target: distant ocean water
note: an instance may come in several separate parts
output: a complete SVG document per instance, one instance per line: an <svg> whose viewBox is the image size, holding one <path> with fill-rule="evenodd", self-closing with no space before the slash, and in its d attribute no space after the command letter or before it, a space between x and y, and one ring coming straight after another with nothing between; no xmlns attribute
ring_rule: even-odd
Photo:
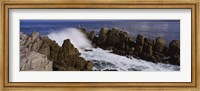
<svg viewBox="0 0 200 91"><path fill-rule="evenodd" d="M20 20L20 32L22 32L26 34L30 34L34 31L38 32L42 35L46 35L52 32L61 31L66 28L76 28L79 26L84 27L89 31L95 31L98 33L102 27L112 28L113 27L118 27L127 31L132 35L133 39L135 39L138 34L142 34L143 35L151 38L154 39L157 37L163 37L168 43L172 40L180 40L180 21L178 20Z"/></svg>

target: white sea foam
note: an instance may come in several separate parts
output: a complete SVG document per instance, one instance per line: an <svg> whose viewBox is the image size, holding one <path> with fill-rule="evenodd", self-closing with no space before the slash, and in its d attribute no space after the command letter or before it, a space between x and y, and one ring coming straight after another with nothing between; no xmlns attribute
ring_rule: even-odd
<svg viewBox="0 0 200 91"><path fill-rule="evenodd" d="M92 47L91 43L84 34L77 29L73 28L68 28L61 30L57 32L53 32L47 35L50 39L55 40L58 44L58 45L62 46L64 40L66 39L70 39L71 43L77 48L80 50L80 49L85 48L89 48L87 47L91 48Z"/></svg>
<svg viewBox="0 0 200 91"><path fill-rule="evenodd" d="M92 60L94 62L94 66L93 69L96 70L105 70L107 69L123 71L131 71L135 70L142 71L178 71L180 70L180 66L172 65L171 64L157 63L157 64L150 62L138 59L132 58L128 58L124 56L117 55L101 49L99 48L93 48L92 51L85 51L83 50L79 52L81 52L81 56L87 60Z"/></svg>

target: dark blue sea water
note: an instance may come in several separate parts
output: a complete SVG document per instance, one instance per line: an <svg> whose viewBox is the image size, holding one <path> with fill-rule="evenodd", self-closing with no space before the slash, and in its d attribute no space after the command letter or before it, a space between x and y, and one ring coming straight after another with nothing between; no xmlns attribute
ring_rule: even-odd
<svg viewBox="0 0 200 91"><path fill-rule="evenodd" d="M133 39L135 39L138 34L141 34L148 37L152 38L161 37L165 38L165 39L168 43L172 40L177 39L175 40L180 40L180 21L178 20L20 20L20 32L22 32L26 34L30 34L34 31L38 32L42 35L46 35L52 32L58 31L62 31L62 29L69 28L76 28L79 26L87 28L88 31L94 31L99 32L99 30L103 27L111 28L114 27L118 27L127 31L132 35Z"/></svg>

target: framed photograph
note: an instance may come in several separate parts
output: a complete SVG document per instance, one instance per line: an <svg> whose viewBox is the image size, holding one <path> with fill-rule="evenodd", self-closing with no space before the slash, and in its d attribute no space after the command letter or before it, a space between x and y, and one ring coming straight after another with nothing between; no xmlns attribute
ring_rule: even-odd
<svg viewBox="0 0 200 91"><path fill-rule="evenodd" d="M2 85L2 89L14 89L21 88L25 90L29 88L33 88L33 90L41 90L34 87L49 89L78 90L123 90L133 89L131 90L162 90L163 88L167 90L199 90L199 71L198 51L199 9L199 1L183 2L138 2L132 1L128 2L116 1L105 1L107 2L99 1L90 2L92 1L76 2L71 1L59 2L42 2L36 1L22 2L2 1L1 13L2 17L1 40L3 40L1 43L2 54L1 59Z"/></svg>

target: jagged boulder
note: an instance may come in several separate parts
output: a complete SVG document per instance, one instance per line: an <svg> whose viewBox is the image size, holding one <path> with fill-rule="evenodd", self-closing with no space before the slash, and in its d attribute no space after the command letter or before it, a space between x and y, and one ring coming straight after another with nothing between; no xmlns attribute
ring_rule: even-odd
<svg viewBox="0 0 200 91"><path fill-rule="evenodd" d="M119 49L120 50L127 50L133 46L129 46L128 44L132 41L132 39L128 32L122 30L118 28L115 27L113 28L112 29L108 31L107 36L106 42L107 46L113 46Z"/></svg>
<svg viewBox="0 0 200 91"><path fill-rule="evenodd" d="M139 54L137 55L140 56L141 59L149 61L156 63L157 63L157 61L155 57L153 55L153 41L152 40L148 38L144 38L144 43L140 43L136 45L141 45L136 47L138 49L136 49ZM142 38L142 36L137 36L140 37L140 41Z"/></svg>
<svg viewBox="0 0 200 91"><path fill-rule="evenodd" d="M77 49L73 45L68 38L65 40L61 48L55 41L50 39L46 36L42 37L40 37L39 33L35 32L34 31L31 35L27 36L26 34L20 33L20 70L23 71L33 70L34 71L49 71L53 70L53 68L60 71L63 70L75 71L76 70L92 70L93 64L91 61L87 61L79 56L80 54Z"/></svg>
<svg viewBox="0 0 200 91"><path fill-rule="evenodd" d="M20 45L27 47L30 51L38 51L42 43L39 33L35 32L34 32L29 36L28 37L25 33L24 35L21 31L20 36Z"/></svg>
<svg viewBox="0 0 200 91"><path fill-rule="evenodd" d="M143 46L144 42L144 36L139 34L138 36L137 34L136 43L138 46Z"/></svg>
<svg viewBox="0 0 200 91"><path fill-rule="evenodd" d="M99 36L97 40L97 44L100 45L104 44L106 40L107 36L108 35L106 35L109 30L109 28L101 28L99 34Z"/></svg>
<svg viewBox="0 0 200 91"><path fill-rule="evenodd" d="M47 56L48 57L50 57L50 46L46 43L44 42L41 46L39 50L38 51L38 52Z"/></svg>
<svg viewBox="0 0 200 91"><path fill-rule="evenodd" d="M47 56L33 51L29 51L23 52L21 50L21 55L24 55L20 57L20 70L23 71L51 71L52 69L52 61L48 60Z"/></svg>
<svg viewBox="0 0 200 91"><path fill-rule="evenodd" d="M180 54L180 41L176 40L174 40L170 42L169 47L169 54L173 55L176 54Z"/></svg>
<svg viewBox="0 0 200 91"><path fill-rule="evenodd" d="M65 39L67 40L64 40L63 44L59 51L58 56L58 60L64 60L65 59L69 56L79 56L80 54L77 48L74 47L72 43L71 43L69 39Z"/></svg>
<svg viewBox="0 0 200 91"><path fill-rule="evenodd" d="M60 47L55 41L48 38L48 36L44 36L43 39L42 37L43 43L39 50L40 53L47 55L50 60L57 60L58 53L60 49Z"/></svg>
<svg viewBox="0 0 200 91"><path fill-rule="evenodd" d="M113 29L109 32L106 42L108 46L114 46L120 43L121 39L120 38L120 30L119 30L116 28L111 28Z"/></svg>
<svg viewBox="0 0 200 91"><path fill-rule="evenodd" d="M20 45L23 45L24 46L26 42L28 36L22 32L20 32Z"/></svg>
<svg viewBox="0 0 200 91"><path fill-rule="evenodd" d="M39 39L40 34L37 32L33 32L30 37L31 37L31 41L34 42L38 37Z"/></svg>
<svg viewBox="0 0 200 91"><path fill-rule="evenodd" d="M171 64L180 65L180 41L176 40L174 40L170 42L169 47L169 53L170 57L169 61Z"/></svg>
<svg viewBox="0 0 200 91"><path fill-rule="evenodd" d="M70 41L69 39L65 39L63 44L59 51L57 59L57 61L54 61L53 66L53 70L58 71L79 71L88 70L92 70L92 69L93 65L90 64L88 65L86 60L83 58L78 56L80 55L80 54L78 50L73 45ZM90 67L91 65L92 67ZM89 66L86 66L87 65Z"/></svg>
<svg viewBox="0 0 200 91"><path fill-rule="evenodd" d="M20 40L23 40L27 38L27 35L22 32L20 32Z"/></svg>
<svg viewBox="0 0 200 91"><path fill-rule="evenodd" d="M166 43L166 42L163 38L159 37L157 37L156 40L155 46L155 50L159 52L162 52L164 47L165 47Z"/></svg>
<svg viewBox="0 0 200 91"><path fill-rule="evenodd" d="M47 56L48 54L49 56L49 51L50 51L47 46L49 45L42 45L43 43L43 41L42 41L40 36L38 32L33 32L31 35L27 36L26 34L20 33L20 70L23 71L32 70L37 71L48 70L48 71L52 70L52 61L49 60ZM40 49L41 53L38 52L40 48L48 48L45 50L46 49L41 50Z"/></svg>
<svg viewBox="0 0 200 91"><path fill-rule="evenodd" d="M36 51L38 51L40 48L43 42L40 38L37 38L32 44L31 50Z"/></svg>
<svg viewBox="0 0 200 91"><path fill-rule="evenodd" d="M60 47L55 41L50 47L50 58L48 59L53 60L59 59L56 57L58 57L59 49L60 51Z"/></svg>

